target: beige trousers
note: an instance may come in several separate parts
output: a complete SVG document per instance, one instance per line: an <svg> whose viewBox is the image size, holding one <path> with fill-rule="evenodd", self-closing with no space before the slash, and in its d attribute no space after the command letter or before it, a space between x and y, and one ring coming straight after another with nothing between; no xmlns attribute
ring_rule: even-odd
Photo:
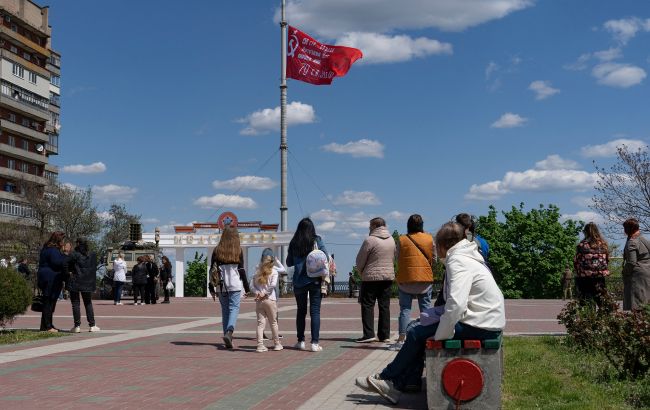
<svg viewBox="0 0 650 410"><path fill-rule="evenodd" d="M267 298L256 302L257 326L256 336L258 345L263 345L263 332L268 318L271 325L272 337L274 344L279 345L277 315L277 306L276 301Z"/></svg>

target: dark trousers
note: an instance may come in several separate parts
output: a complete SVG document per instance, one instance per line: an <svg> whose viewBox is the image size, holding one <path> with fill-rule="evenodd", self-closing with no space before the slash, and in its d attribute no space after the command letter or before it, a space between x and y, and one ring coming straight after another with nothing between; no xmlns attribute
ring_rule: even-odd
<svg viewBox="0 0 650 410"><path fill-rule="evenodd" d="M143 300L144 302L145 294L145 289L146 285L144 284L133 284L133 291L134 303L138 303L138 296L140 296L141 303Z"/></svg>
<svg viewBox="0 0 650 410"><path fill-rule="evenodd" d="M294 295L296 300L297 306L296 326L297 332L297 338L299 342L305 340L305 333L306 319L308 299L309 299L309 307L311 323L311 343L317 344L319 342L320 320L321 296L319 283L312 283L304 287L294 289Z"/></svg>
<svg viewBox="0 0 650 410"><path fill-rule="evenodd" d="M169 282L169 280L167 280L162 282L162 286L164 290L164 302L169 302L170 294L170 290L167 289L167 285Z"/></svg>
<svg viewBox="0 0 650 410"><path fill-rule="evenodd" d="M72 306L74 325L75 327L79 327L81 324L80 309L80 293L83 300L87 320L90 327L95 326L94 312L92 303L91 292L70 291L70 298Z"/></svg>
<svg viewBox="0 0 650 410"><path fill-rule="evenodd" d="M53 323L53 315L58 299L59 292L54 295L50 295L49 297L45 297L43 303L43 307L40 328L41 331L46 331L50 329L54 328Z"/></svg>
<svg viewBox="0 0 650 410"><path fill-rule="evenodd" d="M145 289L144 302L147 304L155 304L156 302L156 296L155 292L156 288L156 283L155 281L151 281L146 284Z"/></svg>
<svg viewBox="0 0 650 410"><path fill-rule="evenodd" d="M593 300L597 303L601 302L600 301L600 290L606 288L605 277L575 277L576 285L577 296L582 299Z"/></svg>
<svg viewBox="0 0 650 410"><path fill-rule="evenodd" d="M361 313L364 339L375 337L374 324L374 312L375 300L379 308L379 312L377 336L380 340L385 340L390 338L390 296L392 281L364 281L361 286L360 294L361 302Z"/></svg>
<svg viewBox="0 0 650 410"><path fill-rule="evenodd" d="M116 303L121 302L122 290L123 287L125 282L118 281L114 281L113 283L114 287L114 302Z"/></svg>

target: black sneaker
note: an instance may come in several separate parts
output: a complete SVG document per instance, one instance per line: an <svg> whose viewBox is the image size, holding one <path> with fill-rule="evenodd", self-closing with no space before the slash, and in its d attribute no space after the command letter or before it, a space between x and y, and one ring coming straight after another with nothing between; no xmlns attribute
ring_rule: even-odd
<svg viewBox="0 0 650 410"><path fill-rule="evenodd" d="M233 348L232 337L232 331L227 331L225 335L223 336L223 340L226 347L226 348L231 349Z"/></svg>
<svg viewBox="0 0 650 410"><path fill-rule="evenodd" d="M378 341L378 339L377 338L373 336L374 337L363 337L353 340L357 343L370 343Z"/></svg>

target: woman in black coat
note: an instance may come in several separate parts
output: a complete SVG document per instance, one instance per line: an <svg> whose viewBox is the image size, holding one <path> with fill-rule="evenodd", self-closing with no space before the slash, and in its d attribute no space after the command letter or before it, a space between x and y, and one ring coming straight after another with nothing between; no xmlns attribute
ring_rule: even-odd
<svg viewBox="0 0 650 410"><path fill-rule="evenodd" d="M132 272L133 295L134 297L134 305L142 304L145 299L145 288L147 284L148 276L148 270L146 264L146 256L139 256L137 259L137 264L133 267ZM140 295L140 302L138 302L138 295Z"/></svg>
<svg viewBox="0 0 650 410"><path fill-rule="evenodd" d="M53 316L58 298L62 289L69 261L69 257L65 253L64 244L65 234L62 232L54 232L49 239L44 245L40 253L39 260L39 265L37 275L37 283L43 297L43 308L40 329L41 331L58 332L53 323Z"/></svg>
<svg viewBox="0 0 650 410"><path fill-rule="evenodd" d="M70 331L74 333L79 333L81 324L80 311L80 295L83 300L90 332L95 332L101 329L96 326L92 302L92 294L96 288L96 280L97 258L95 253L89 251L88 244L85 239L81 238L77 240L75 250L71 253L69 267L70 275L65 287L69 291L73 314L74 326Z"/></svg>
<svg viewBox="0 0 650 410"><path fill-rule="evenodd" d="M168 284L172 279L172 266L167 256L162 256L162 267L160 271L160 275L161 285L164 291L164 301L161 303L166 303L166 304L170 303L170 290L166 288Z"/></svg>

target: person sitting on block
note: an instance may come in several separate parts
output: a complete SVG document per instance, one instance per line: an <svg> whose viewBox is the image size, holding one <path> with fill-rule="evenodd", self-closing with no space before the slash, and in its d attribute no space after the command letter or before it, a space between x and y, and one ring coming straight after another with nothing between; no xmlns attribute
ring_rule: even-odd
<svg viewBox="0 0 650 410"><path fill-rule="evenodd" d="M504 297L478 250L475 242L466 240L463 226L455 222L450 222L443 225L436 235L436 246L439 259L445 263L446 275L443 285L444 307L432 308L422 313L420 324L409 326L404 345L393 360L380 373L356 379L356 385L367 391L377 393L393 404L397 404L401 393L406 387L415 383L421 385L426 340L433 335L436 340L459 339L493 339L499 337L506 324L505 318Z"/></svg>

